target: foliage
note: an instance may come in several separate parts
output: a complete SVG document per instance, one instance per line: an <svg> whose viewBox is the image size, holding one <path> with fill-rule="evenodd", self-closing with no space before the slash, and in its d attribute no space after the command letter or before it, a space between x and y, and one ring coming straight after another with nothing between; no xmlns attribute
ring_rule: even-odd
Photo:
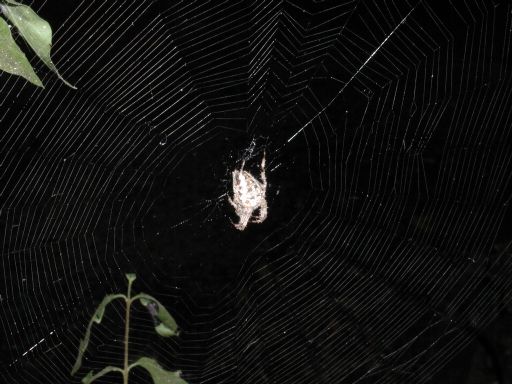
<svg viewBox="0 0 512 384"><path fill-rule="evenodd" d="M165 370L153 359L146 357L142 357L133 363L129 365L129 341L130 319L130 310L132 303L138 302L148 309L155 321L155 330L160 336L167 337L176 336L180 333L178 327L173 317L161 303L152 296L142 293L132 296L131 289L132 283L136 278L136 274L127 274L128 285L127 294L112 294L105 296L97 308L90 320L84 337L80 342L78 355L70 374L74 375L81 367L83 355L87 348L90 338L92 325L101 323L106 307L110 303L118 299L124 300L126 305L125 320L124 347L124 364L122 368L112 366L108 366L97 373L91 371L82 379L82 383L88 384L110 372L119 372L123 377L123 383L128 384L129 373L132 368L139 367L146 369L152 378L155 384L187 384L186 380L180 379L180 371L174 372Z"/></svg>
<svg viewBox="0 0 512 384"><path fill-rule="evenodd" d="M14 27L43 63L59 77L65 84L74 89L75 87L62 78L51 59L50 54L52 42L52 30L50 24L39 16L30 7L17 2L13 0L0 0L0 13L10 22L10 26L4 19L0 18L0 70L23 77L32 83L40 87L44 87L40 79L34 71L26 56L14 40L11 33L11 28Z"/></svg>

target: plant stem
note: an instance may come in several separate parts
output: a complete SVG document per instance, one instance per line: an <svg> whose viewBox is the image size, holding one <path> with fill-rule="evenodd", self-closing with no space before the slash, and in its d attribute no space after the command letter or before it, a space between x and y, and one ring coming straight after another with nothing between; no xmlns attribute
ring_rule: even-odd
<svg viewBox="0 0 512 384"><path fill-rule="evenodd" d="M128 384L129 372L130 368L129 367L129 340L130 318L130 310L132 301L131 294L131 286L134 279L128 278L128 288L126 302L125 322L124 345L124 354L123 377L123 384Z"/></svg>

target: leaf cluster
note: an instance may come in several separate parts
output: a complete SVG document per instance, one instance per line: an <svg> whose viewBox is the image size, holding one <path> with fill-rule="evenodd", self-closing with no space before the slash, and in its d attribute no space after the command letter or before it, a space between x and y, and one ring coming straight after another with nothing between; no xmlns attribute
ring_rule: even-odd
<svg viewBox="0 0 512 384"><path fill-rule="evenodd" d="M88 346L91 334L91 330L94 323L100 324L103 318L107 305L116 300L124 300L127 307L127 312L125 322L125 327L128 327L130 313L129 310L132 303L138 302L145 307L155 318L154 330L162 337L169 337L179 335L179 329L177 323L165 307L156 299L152 296L144 293L140 293L133 296L131 294L131 286L136 277L135 274L127 274L128 286L128 290L127 295L123 294L112 294L106 295L95 311L90 320L83 339L80 340L78 355L71 372L72 375L76 374L82 364L83 356ZM187 382L180 377L180 372L167 371L160 366L156 360L146 357L141 357L133 363L128 365L128 350L129 338L128 340L129 329L125 329L125 367L121 368L112 366L107 366L97 373L90 371L82 380L82 384L89 384L108 373L113 372L118 372L122 374L125 382L127 383L130 370L136 367L140 367L146 369L151 376L155 384L187 384Z"/></svg>
<svg viewBox="0 0 512 384"><path fill-rule="evenodd" d="M0 12L4 18L0 18L0 70L22 77L34 84L40 87L44 87L42 82L29 62L25 54L15 41L10 30L14 27L17 31L42 62L62 80L65 84L74 89L77 89L65 80L59 73L51 58L50 54L52 45L52 30L50 24L28 6L13 0L0 0Z"/></svg>

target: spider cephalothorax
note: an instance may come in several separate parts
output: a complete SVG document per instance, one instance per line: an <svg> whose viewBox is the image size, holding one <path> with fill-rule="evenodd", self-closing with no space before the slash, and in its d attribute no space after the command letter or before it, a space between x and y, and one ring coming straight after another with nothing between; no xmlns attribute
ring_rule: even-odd
<svg viewBox="0 0 512 384"><path fill-rule="evenodd" d="M245 160L239 170L235 169L232 173L233 187L233 198L228 196L228 200L235 209L236 214L239 216L239 222L233 225L240 230L244 230L249 222L260 223L266 219L267 215L267 211L266 190L267 186L265 172L265 155L264 153L260 167L261 169L261 181L258 181L253 175L248 172L243 170L245 162ZM254 212L259 209L259 215L255 218L251 220Z"/></svg>

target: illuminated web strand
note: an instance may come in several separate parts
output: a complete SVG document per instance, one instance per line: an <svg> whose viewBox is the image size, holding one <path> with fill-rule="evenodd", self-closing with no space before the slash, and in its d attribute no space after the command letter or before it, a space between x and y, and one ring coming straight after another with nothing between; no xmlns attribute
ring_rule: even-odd
<svg viewBox="0 0 512 384"><path fill-rule="evenodd" d="M395 27L390 33L371 54L359 68L351 77L346 83L330 101L326 106L325 106L317 113L305 124L294 134L287 140L288 143L292 141L296 136L304 130L306 126L310 124L334 102L337 98L346 88L351 82L361 71L374 56L388 40L398 29L407 19L412 12L416 6L411 9L401 21Z"/></svg>

